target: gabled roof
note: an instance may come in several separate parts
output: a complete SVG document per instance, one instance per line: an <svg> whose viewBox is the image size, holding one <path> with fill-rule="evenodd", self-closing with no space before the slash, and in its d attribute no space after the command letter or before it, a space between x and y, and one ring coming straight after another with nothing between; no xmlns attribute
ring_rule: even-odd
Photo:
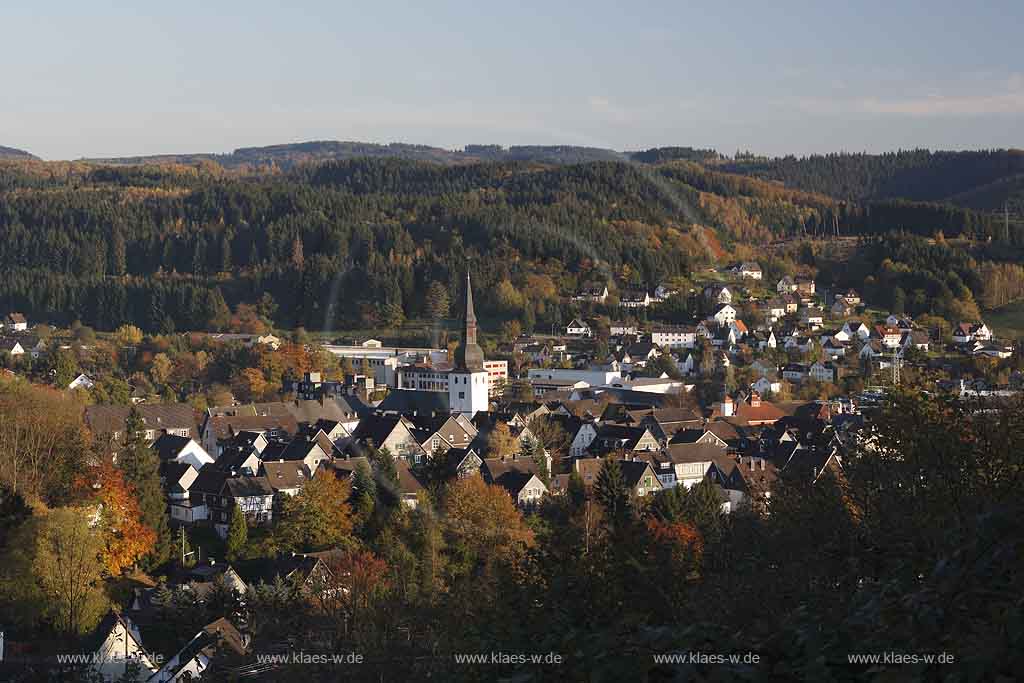
<svg viewBox="0 0 1024 683"><path fill-rule="evenodd" d="M163 434L155 440L152 447L157 454L161 461L174 460L183 449L187 447L192 440L188 437L169 434Z"/></svg>
<svg viewBox="0 0 1024 683"><path fill-rule="evenodd" d="M726 453L725 449L716 444L702 443L691 443L679 442L668 445L666 454L669 460L674 464L709 462L715 461Z"/></svg>
<svg viewBox="0 0 1024 683"><path fill-rule="evenodd" d="M297 489L302 487L309 478L304 465L301 461L286 461L282 462L274 461L266 461L261 464L261 474L275 491L286 489Z"/></svg>
<svg viewBox="0 0 1024 683"><path fill-rule="evenodd" d="M239 476L237 477L227 477L224 482L224 488L230 496L237 498L260 496L272 496L274 491L266 477L261 477Z"/></svg>
<svg viewBox="0 0 1024 683"><path fill-rule="evenodd" d="M180 429L189 428L191 437L195 435L195 411L188 403L169 403L167 404L142 404L135 406L143 420L146 429L159 431L163 429ZM92 405L85 408L85 421L94 435L106 434L111 435L115 432L124 432L131 407L116 405Z"/></svg>

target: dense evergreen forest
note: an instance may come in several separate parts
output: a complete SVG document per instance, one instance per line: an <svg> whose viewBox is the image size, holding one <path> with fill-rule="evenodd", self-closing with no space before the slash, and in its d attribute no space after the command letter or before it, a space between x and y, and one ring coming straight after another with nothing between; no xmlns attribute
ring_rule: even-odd
<svg viewBox="0 0 1024 683"><path fill-rule="evenodd" d="M1012 180L1020 186L1020 177L1024 172L1024 149L952 152L917 149L875 155L842 153L804 157L789 156L772 159L757 159L741 158L723 165L724 170L783 182L786 186L824 194L840 199L861 201L865 200L902 199L920 202L937 202L954 199L967 199L987 186ZM1001 207L1001 200L986 208Z"/></svg>
<svg viewBox="0 0 1024 683"><path fill-rule="evenodd" d="M215 164L126 166L30 161L0 163L0 258L6 276L0 284L0 309L22 311L37 320L67 325L75 320L105 330L128 322L152 331L226 328L236 305L261 303L278 325L320 329L392 324L424 314L426 289L437 282L457 301L462 275L469 264L478 278L479 308L485 315L522 318L530 327L562 321L564 297L588 280L650 287L668 277L686 277L696 269L760 255L764 245L786 238L887 234L894 230L925 236L993 238L1021 245L1024 234L1017 226L1007 235L998 216L950 206L905 201L859 204L703 166L680 158L703 154L698 150L649 150L652 164L611 161L552 165L521 161L444 164L388 158L362 158L300 165L288 171L230 172ZM979 280L968 275L960 278L978 299Z"/></svg>

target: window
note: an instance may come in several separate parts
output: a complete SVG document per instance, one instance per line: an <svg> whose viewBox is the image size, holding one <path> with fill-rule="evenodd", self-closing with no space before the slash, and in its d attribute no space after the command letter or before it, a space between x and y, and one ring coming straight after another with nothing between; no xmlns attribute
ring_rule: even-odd
<svg viewBox="0 0 1024 683"><path fill-rule="evenodd" d="M459 392L459 398L460 400L465 399L465 392Z"/></svg>

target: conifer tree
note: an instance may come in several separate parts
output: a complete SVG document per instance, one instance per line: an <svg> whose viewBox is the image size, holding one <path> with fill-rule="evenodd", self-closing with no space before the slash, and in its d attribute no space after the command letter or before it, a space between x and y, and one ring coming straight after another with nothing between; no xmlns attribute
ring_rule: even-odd
<svg viewBox="0 0 1024 683"><path fill-rule="evenodd" d="M630 518L632 514L632 504L619 461L608 455L604 460L595 485L595 497L604 510L606 516L614 525L618 525Z"/></svg>
<svg viewBox="0 0 1024 683"><path fill-rule="evenodd" d="M157 536L153 550L146 558L144 563L149 569L158 566L170 557L171 538L163 489L160 483L158 470L159 466L158 458L147 442L145 434L145 425L137 409L133 406L126 422L126 431L125 442L117 458L117 464L124 474L125 480L135 491L144 525L154 530Z"/></svg>
<svg viewBox="0 0 1024 683"><path fill-rule="evenodd" d="M238 505L234 505L230 513L228 534L226 540L226 552L228 560L235 560L239 558L241 553L247 542L247 525L244 514Z"/></svg>

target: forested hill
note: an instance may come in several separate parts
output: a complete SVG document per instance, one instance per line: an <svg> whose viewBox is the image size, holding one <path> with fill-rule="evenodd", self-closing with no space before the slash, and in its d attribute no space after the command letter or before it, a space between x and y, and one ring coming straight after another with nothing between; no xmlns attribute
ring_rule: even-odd
<svg viewBox="0 0 1024 683"><path fill-rule="evenodd" d="M875 155L867 154L830 154L797 158L793 156L771 159L739 159L720 166L726 171L779 181L791 187L828 195L838 199L856 200L900 199L929 202L951 201L975 208L992 209L1001 207L1003 199L1019 192L1024 180L1024 149L980 151L942 151L914 150Z"/></svg>
<svg viewBox="0 0 1024 683"><path fill-rule="evenodd" d="M530 146L468 145L462 150L450 150L431 146L401 143L380 144L348 141L313 141L258 147L239 148L228 154L194 154L145 156L82 160L89 163L113 165L124 165L213 162L229 169L274 166L287 169L303 163L363 158L381 158L431 162L443 164L461 164L491 161L522 161L553 164L567 164L628 159L630 155L607 149L575 146Z"/></svg>
<svg viewBox="0 0 1024 683"><path fill-rule="evenodd" d="M898 229L930 235L983 237L1003 234L988 216L956 208L900 203L866 208L748 177L718 172L689 161L644 164L610 161L557 165L507 161L467 164L364 158L302 165L290 171L229 173L212 164L126 167L30 161L0 163L0 311L18 310L37 320L66 325L75 320L106 330L128 321L150 331L225 329L242 304L255 304L280 327L367 327L425 315L425 290L438 282L455 302L468 264L475 272L479 312L493 318L518 318L526 328L549 328L571 314L564 298L582 283L600 279L613 285L651 287L664 279L742 258L762 258L770 277L778 273L763 246L782 237L829 235L838 224L843 234L876 234ZM1013 232L1011 242L1021 243L1024 236Z"/></svg>
<svg viewBox="0 0 1024 683"><path fill-rule="evenodd" d="M35 159L37 158L25 151L18 149L0 145L0 159Z"/></svg>

